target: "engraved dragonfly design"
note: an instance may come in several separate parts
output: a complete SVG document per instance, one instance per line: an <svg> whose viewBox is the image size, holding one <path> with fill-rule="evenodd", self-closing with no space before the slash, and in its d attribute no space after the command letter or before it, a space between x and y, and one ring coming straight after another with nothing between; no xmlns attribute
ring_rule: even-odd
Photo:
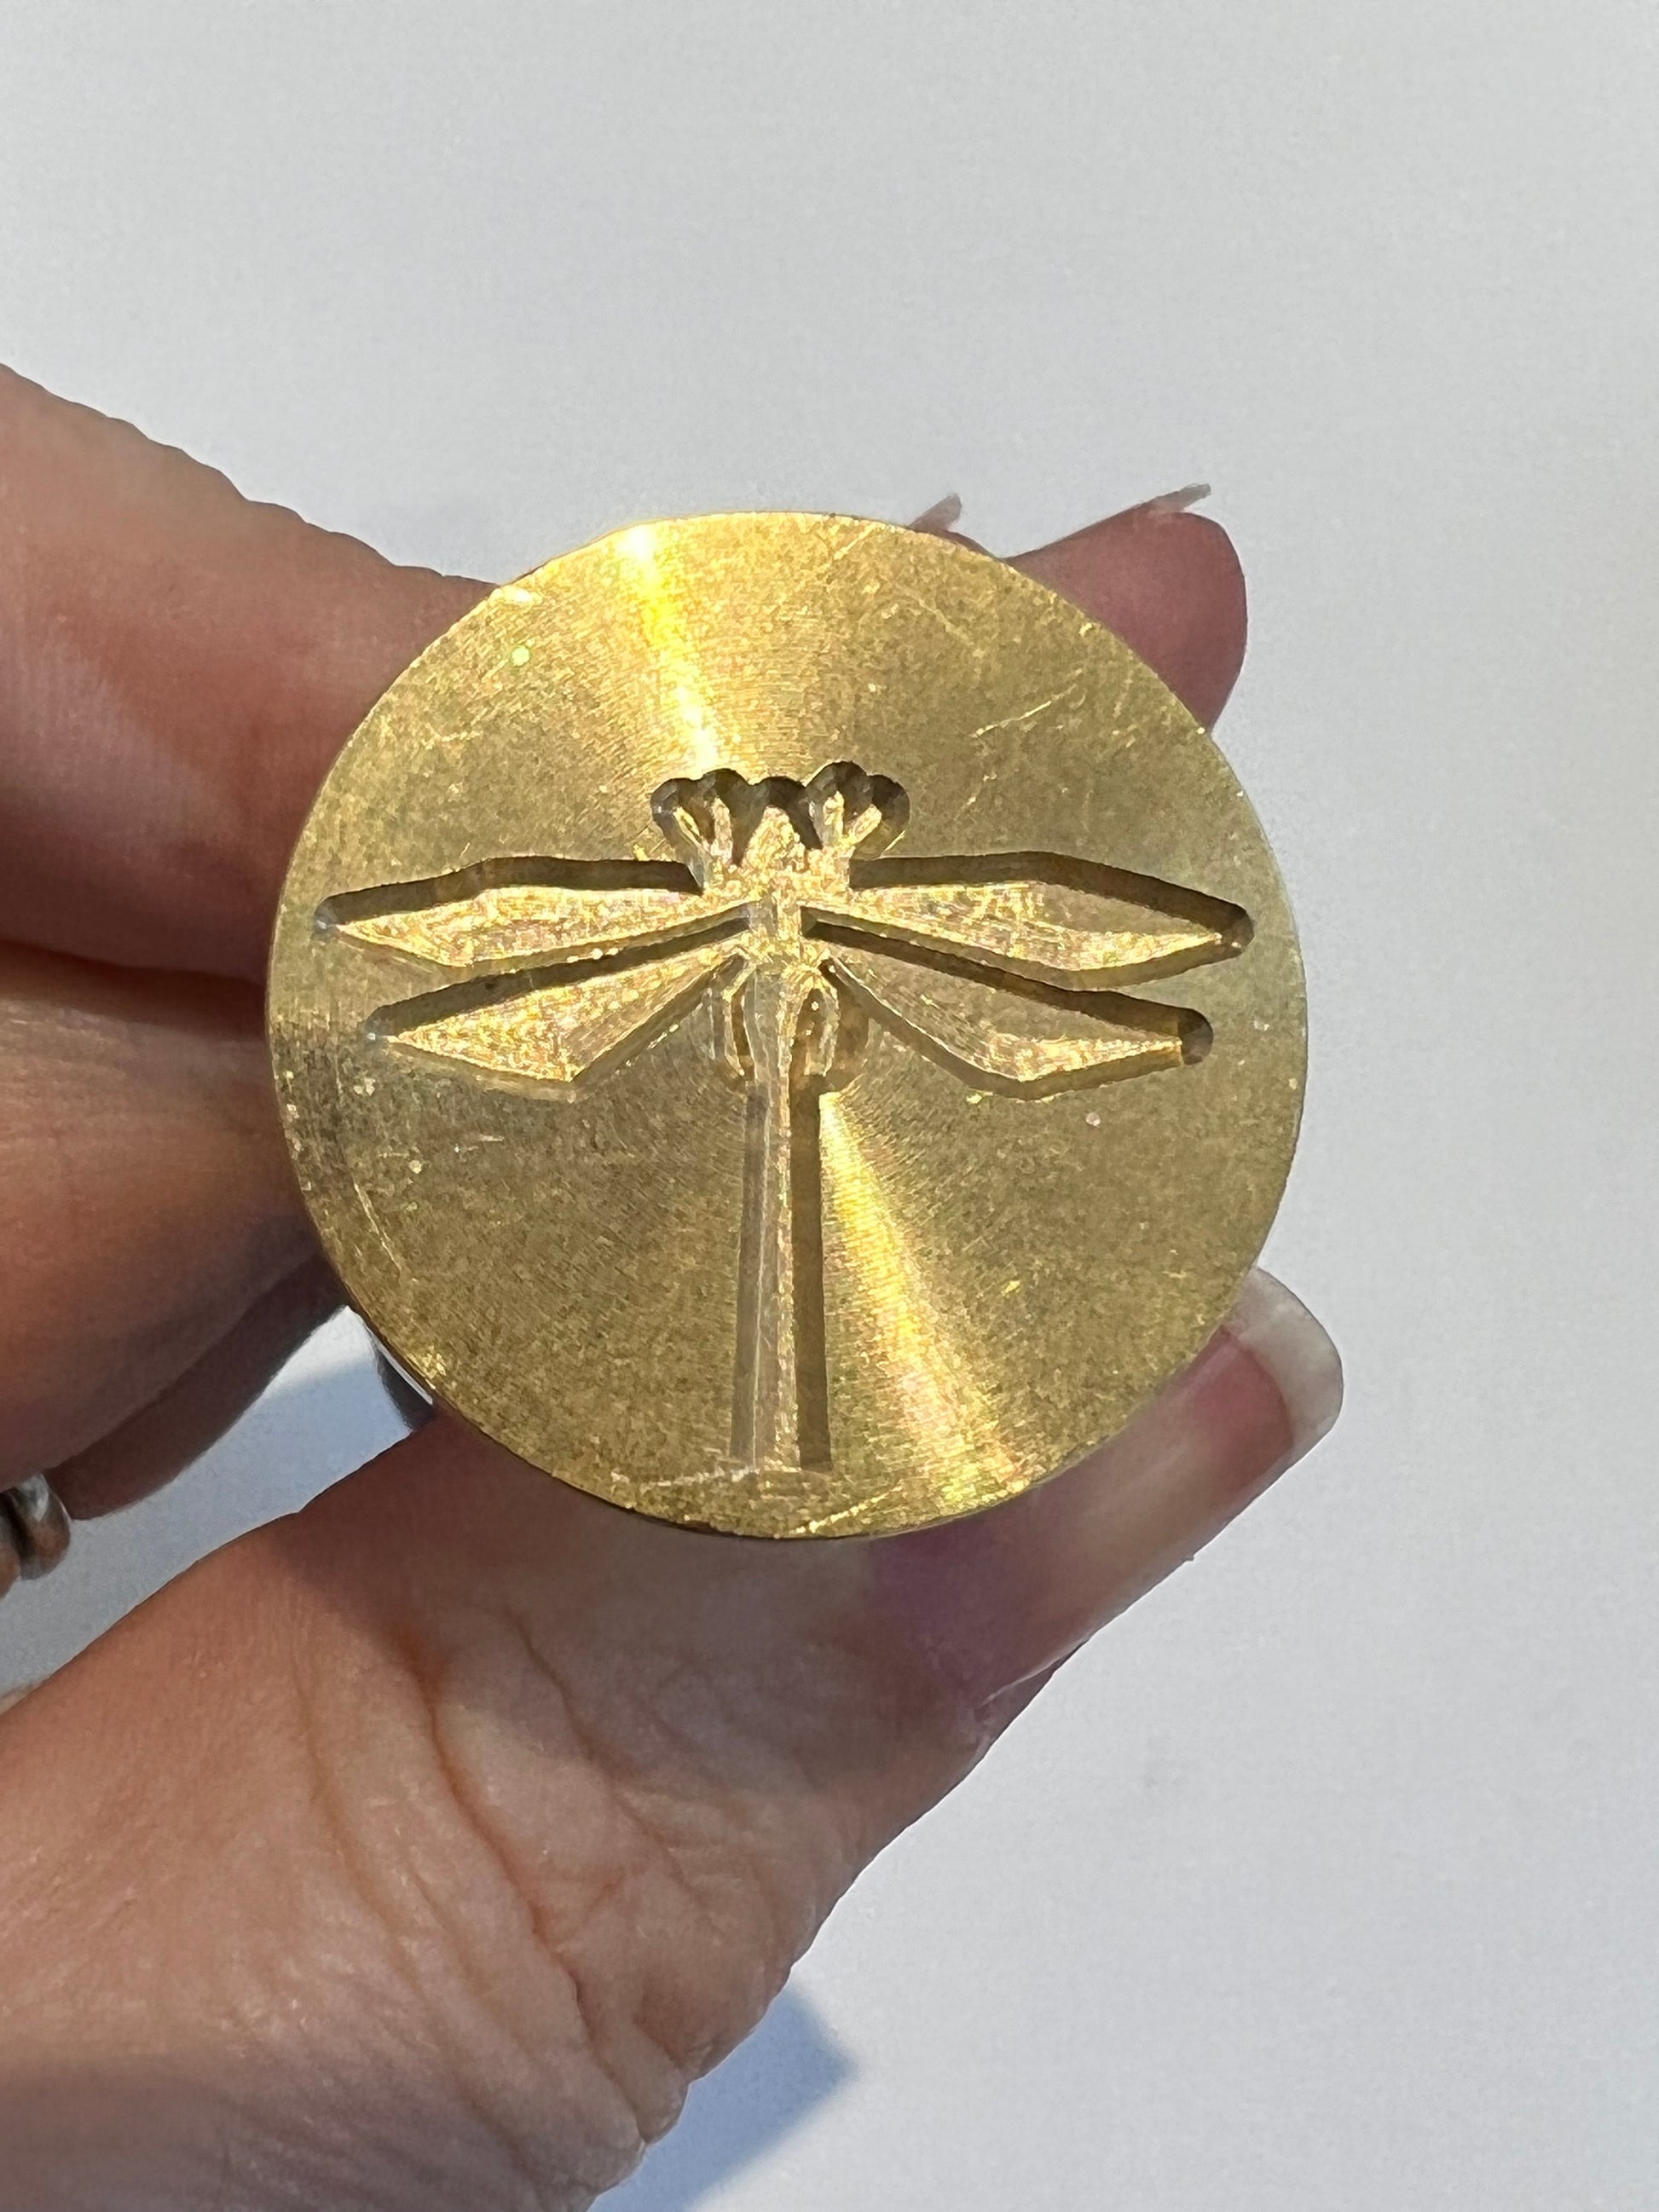
<svg viewBox="0 0 1659 2212"><path fill-rule="evenodd" d="M1033 850L945 858L889 856L908 818L906 793L891 779L836 762L805 781L775 776L752 781L729 769L663 783L650 808L672 859L499 859L424 881L340 893L324 903L319 922L354 942L465 973L462 979L380 1009L368 1025L378 1041L554 1097L591 1086L683 1022L696 1021L706 1056L746 1101L732 1468L781 1477L830 1465L819 1137L820 1101L853 1079L875 1025L978 1089L1030 1099L1192 1063L1208 1048L1211 1030L1198 1012L1127 994L1135 986L1234 957L1249 940L1243 909L1202 893L1073 856Z"/></svg>

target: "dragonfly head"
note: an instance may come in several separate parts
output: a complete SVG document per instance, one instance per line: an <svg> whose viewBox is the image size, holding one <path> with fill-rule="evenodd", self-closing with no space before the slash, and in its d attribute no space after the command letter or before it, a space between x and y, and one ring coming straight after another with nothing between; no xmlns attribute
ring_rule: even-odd
<svg viewBox="0 0 1659 2212"><path fill-rule="evenodd" d="M821 769L800 790L799 809L810 832L809 842L836 864L843 875L849 868L854 854L867 860L890 845L902 835L908 816L908 799L902 787L886 776L869 775L855 763L842 761Z"/></svg>
<svg viewBox="0 0 1659 2212"><path fill-rule="evenodd" d="M756 899L789 895L792 878L831 873L844 884L855 853L867 858L901 835L908 811L902 788L887 777L870 775L854 763L830 763L805 783L787 776L750 781L732 769L720 769L696 779L675 778L660 786L652 799L652 813L670 846L690 866L702 890L732 892Z"/></svg>

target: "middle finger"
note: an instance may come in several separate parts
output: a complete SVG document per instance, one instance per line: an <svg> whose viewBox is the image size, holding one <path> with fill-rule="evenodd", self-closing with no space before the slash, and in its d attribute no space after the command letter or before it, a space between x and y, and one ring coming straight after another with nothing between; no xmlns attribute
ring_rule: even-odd
<svg viewBox="0 0 1659 2212"><path fill-rule="evenodd" d="M80 1452L167 1388L314 1249L288 1165L269 1080L258 996L245 987L198 979L137 975L15 945L0 945L0 1231L7 1256L0 1284L0 1487Z"/></svg>

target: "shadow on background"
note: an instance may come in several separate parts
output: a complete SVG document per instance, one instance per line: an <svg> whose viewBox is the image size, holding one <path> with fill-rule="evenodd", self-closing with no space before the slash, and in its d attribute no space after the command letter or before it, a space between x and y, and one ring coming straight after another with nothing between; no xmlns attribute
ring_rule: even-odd
<svg viewBox="0 0 1659 2212"><path fill-rule="evenodd" d="M801 1995L787 1988L755 2034L690 2093L683 2118L672 2134L651 2150L632 2179L599 2200L605 2212L688 2212L706 2203L710 2193L797 2127L850 2078L854 2069Z"/></svg>

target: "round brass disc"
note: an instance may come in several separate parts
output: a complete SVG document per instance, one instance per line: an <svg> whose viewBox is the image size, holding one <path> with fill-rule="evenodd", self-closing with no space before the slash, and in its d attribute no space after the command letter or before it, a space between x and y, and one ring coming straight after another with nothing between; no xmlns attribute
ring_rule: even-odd
<svg viewBox="0 0 1659 2212"><path fill-rule="evenodd" d="M684 1523L773 1537L892 1532L970 1512L1018 1492L1106 1438L1198 1351L1227 1311L1279 1200L1298 1121L1305 1043L1302 973L1281 884L1250 806L1208 736L1126 645L1009 567L933 537L843 518L784 514L703 518L628 529L496 592L431 647L375 706L326 780L291 864L273 951L270 1032L283 1111L305 1197L350 1297L403 1364L470 1422L537 1466L617 1504Z"/></svg>

